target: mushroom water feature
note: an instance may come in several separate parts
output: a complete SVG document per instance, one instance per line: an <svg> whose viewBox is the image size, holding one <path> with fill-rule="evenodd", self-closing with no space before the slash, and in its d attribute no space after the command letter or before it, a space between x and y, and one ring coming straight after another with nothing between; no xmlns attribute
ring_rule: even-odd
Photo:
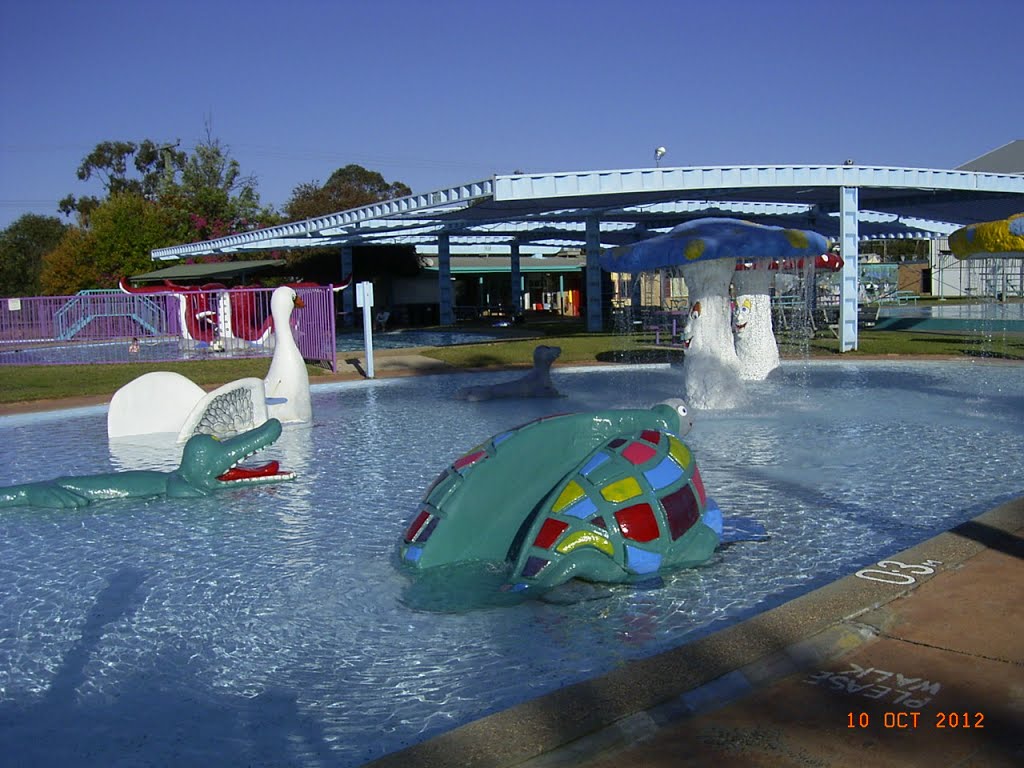
<svg viewBox="0 0 1024 768"><path fill-rule="evenodd" d="M780 360L773 327L770 293L773 275L768 262L739 260L736 265L732 281L735 293L732 328L734 337L734 346L740 367L740 377L745 380L763 380L779 366Z"/></svg>
<svg viewBox="0 0 1024 768"><path fill-rule="evenodd" d="M722 258L683 265L677 269L686 282L690 303L689 313L682 332L684 351L683 373L686 399L700 409L733 409L743 401L740 383L741 364L735 349L732 331L732 313L729 289L735 267L733 259Z"/></svg>
<svg viewBox="0 0 1024 768"><path fill-rule="evenodd" d="M740 377L745 380L761 381L779 366L780 360L773 324L771 300L771 288L774 276L781 270L804 272L813 264L815 271L821 270L838 271L844 263L840 256L823 252L812 261L803 259L791 259L777 261L738 259L732 283L734 291L733 328L735 350L740 364Z"/></svg>
<svg viewBox="0 0 1024 768"><path fill-rule="evenodd" d="M962 260L973 258L1024 258L1024 211L1001 220L978 223L962 227L949 235L949 246L955 257Z"/></svg>
<svg viewBox="0 0 1024 768"><path fill-rule="evenodd" d="M828 250L827 239L812 231L769 226L732 218L703 218L686 222L665 233L634 244L608 249L602 254L601 265L606 271L636 273L663 268L669 269L686 281L691 310L682 334L684 349L683 376L686 402L700 409L724 409L736 407L744 399L741 381L743 367L734 342L729 287L734 278L737 260L768 264L772 261L816 257ZM750 301L752 311L756 302Z"/></svg>

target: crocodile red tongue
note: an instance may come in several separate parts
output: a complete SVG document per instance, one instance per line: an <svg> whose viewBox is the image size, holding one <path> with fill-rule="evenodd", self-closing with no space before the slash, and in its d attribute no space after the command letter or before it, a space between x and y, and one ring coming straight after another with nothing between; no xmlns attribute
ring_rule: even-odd
<svg viewBox="0 0 1024 768"><path fill-rule="evenodd" d="M226 482L271 476L279 474L279 462L275 460L263 465L251 467L233 467L225 473L217 477L218 480Z"/></svg>

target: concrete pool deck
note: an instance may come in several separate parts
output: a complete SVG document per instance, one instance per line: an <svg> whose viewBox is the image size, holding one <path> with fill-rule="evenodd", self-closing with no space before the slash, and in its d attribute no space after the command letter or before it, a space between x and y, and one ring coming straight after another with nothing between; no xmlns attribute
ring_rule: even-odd
<svg viewBox="0 0 1024 768"><path fill-rule="evenodd" d="M689 644L467 724L448 733L366 764L375 768L506 768L611 768L615 766L1016 766L1024 763L1024 609L1020 601L1024 572L1024 498L1012 501L911 548L746 621Z"/></svg>

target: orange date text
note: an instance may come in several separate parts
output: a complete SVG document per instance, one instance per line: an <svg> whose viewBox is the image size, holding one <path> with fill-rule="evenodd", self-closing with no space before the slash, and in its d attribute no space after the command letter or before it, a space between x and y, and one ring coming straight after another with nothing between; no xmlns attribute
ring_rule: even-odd
<svg viewBox="0 0 1024 768"><path fill-rule="evenodd" d="M886 729L916 729L920 727L932 727L938 729L984 728L984 714L980 712L939 712L923 716L921 712L915 711L883 712L880 719L876 714L873 718L869 712L848 712L847 729L865 729L875 725L880 725Z"/></svg>

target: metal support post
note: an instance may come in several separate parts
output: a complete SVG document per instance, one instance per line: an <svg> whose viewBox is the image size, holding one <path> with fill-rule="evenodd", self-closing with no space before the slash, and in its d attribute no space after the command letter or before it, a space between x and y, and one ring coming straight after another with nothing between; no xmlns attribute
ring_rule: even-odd
<svg viewBox="0 0 1024 768"><path fill-rule="evenodd" d="M374 299L372 282L359 282L356 286L356 305L362 308L364 339L364 347L366 359L366 376L370 379L374 378L374 366L372 334L373 330L373 321L372 310Z"/></svg>
<svg viewBox="0 0 1024 768"><path fill-rule="evenodd" d="M587 300L586 304L587 330L591 332L598 332L603 329L601 283L601 268L599 263L600 251L600 227L599 218L591 217L586 220L585 240L586 250L586 261L585 276Z"/></svg>
<svg viewBox="0 0 1024 768"><path fill-rule="evenodd" d="M841 274L840 295L840 352L856 350L858 346L859 283L858 276L858 187L841 187L840 192L840 254L844 262Z"/></svg>
<svg viewBox="0 0 1024 768"><path fill-rule="evenodd" d="M518 316L523 310L522 301L522 288L520 254L520 242L514 241L510 247L511 289L511 299L514 316Z"/></svg>
<svg viewBox="0 0 1024 768"><path fill-rule="evenodd" d="M448 233L441 233L438 237L439 320L440 326L454 325L453 292L451 282L450 239Z"/></svg>
<svg viewBox="0 0 1024 768"><path fill-rule="evenodd" d="M342 297L342 326L350 328L354 326L354 317L355 301L353 292L349 290L341 291ZM352 247L347 245L341 247L341 279L344 280L350 277L353 272L353 256Z"/></svg>

